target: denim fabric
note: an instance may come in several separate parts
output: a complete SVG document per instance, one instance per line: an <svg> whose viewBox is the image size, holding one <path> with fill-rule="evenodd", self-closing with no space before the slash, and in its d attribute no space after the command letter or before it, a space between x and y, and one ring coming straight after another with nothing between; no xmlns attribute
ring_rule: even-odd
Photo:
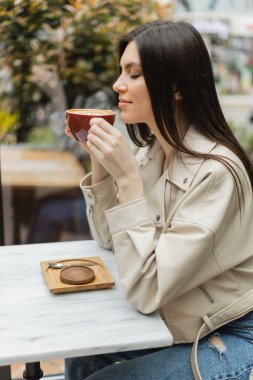
<svg viewBox="0 0 253 380"><path fill-rule="evenodd" d="M161 349L133 351L84 357L66 359L65 364L65 380L81 380L85 379L94 380L195 380L191 368L191 354L192 344L180 344ZM226 380L231 379L244 380L248 380L253 363L253 311L245 316L224 326L201 340L199 343L198 354L198 362L203 380Z"/></svg>

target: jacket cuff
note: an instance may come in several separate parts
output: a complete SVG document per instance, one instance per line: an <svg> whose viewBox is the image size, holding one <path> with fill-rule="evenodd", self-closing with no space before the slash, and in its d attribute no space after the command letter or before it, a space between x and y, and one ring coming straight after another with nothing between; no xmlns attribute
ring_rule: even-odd
<svg viewBox="0 0 253 380"><path fill-rule="evenodd" d="M95 202L100 201L104 202L103 201L108 199L108 195L110 198L113 192L114 194L116 190L115 183L115 182L112 176L110 175L101 181L97 183L92 185L91 183L91 179L92 173L90 173L84 177L81 181L80 183L80 187L84 195L84 196L88 198L90 204L95 204Z"/></svg>
<svg viewBox="0 0 253 380"><path fill-rule="evenodd" d="M147 200L145 196L136 200L117 206L105 211L105 215L108 222L110 231L112 235L116 233L133 227L147 222L148 221L152 220L148 206Z"/></svg>
<svg viewBox="0 0 253 380"><path fill-rule="evenodd" d="M91 185L92 172L90 172L90 173L86 175L86 176L81 179L80 183L80 187L83 191L83 188L89 186L89 187L93 185Z"/></svg>

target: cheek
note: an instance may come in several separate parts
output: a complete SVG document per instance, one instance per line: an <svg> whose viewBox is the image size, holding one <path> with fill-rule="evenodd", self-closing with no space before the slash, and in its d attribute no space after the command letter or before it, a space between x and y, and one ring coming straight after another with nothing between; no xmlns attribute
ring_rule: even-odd
<svg viewBox="0 0 253 380"><path fill-rule="evenodd" d="M146 85L147 84L141 83L140 83L137 90L139 94L139 96L143 98L148 99L150 98L149 95Z"/></svg>
<svg viewBox="0 0 253 380"><path fill-rule="evenodd" d="M140 104L141 102L142 110L149 114L153 111L152 110L151 101L148 93L146 89L141 89L143 90L139 92L139 95L138 98Z"/></svg>
<svg viewBox="0 0 253 380"><path fill-rule="evenodd" d="M146 111L150 106L151 108L151 104L149 95L145 87L144 89L143 86L139 86L139 88L137 88L134 94L133 100L136 105L141 106L140 111L145 109Z"/></svg>
<svg viewBox="0 0 253 380"><path fill-rule="evenodd" d="M148 90L147 89L146 85L142 84L144 85L140 86L139 91L139 98L142 99L143 103L145 103L145 106L147 106L151 107L151 102Z"/></svg>

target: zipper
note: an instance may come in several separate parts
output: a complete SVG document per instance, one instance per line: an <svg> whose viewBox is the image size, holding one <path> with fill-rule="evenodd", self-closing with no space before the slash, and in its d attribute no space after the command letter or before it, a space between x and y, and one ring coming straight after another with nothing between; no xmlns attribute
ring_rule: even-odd
<svg viewBox="0 0 253 380"><path fill-rule="evenodd" d="M213 304L214 302L214 300L203 285L200 285L199 288L204 295L208 300L209 302Z"/></svg>

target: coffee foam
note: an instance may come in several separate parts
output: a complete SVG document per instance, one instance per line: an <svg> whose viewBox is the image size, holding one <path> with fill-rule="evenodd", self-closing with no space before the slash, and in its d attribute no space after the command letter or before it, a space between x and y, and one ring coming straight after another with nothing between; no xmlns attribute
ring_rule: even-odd
<svg viewBox="0 0 253 380"><path fill-rule="evenodd" d="M71 109L66 111L69 112L67 113L82 115L92 116L93 115L114 115L114 112L112 110L108 110L92 109Z"/></svg>

